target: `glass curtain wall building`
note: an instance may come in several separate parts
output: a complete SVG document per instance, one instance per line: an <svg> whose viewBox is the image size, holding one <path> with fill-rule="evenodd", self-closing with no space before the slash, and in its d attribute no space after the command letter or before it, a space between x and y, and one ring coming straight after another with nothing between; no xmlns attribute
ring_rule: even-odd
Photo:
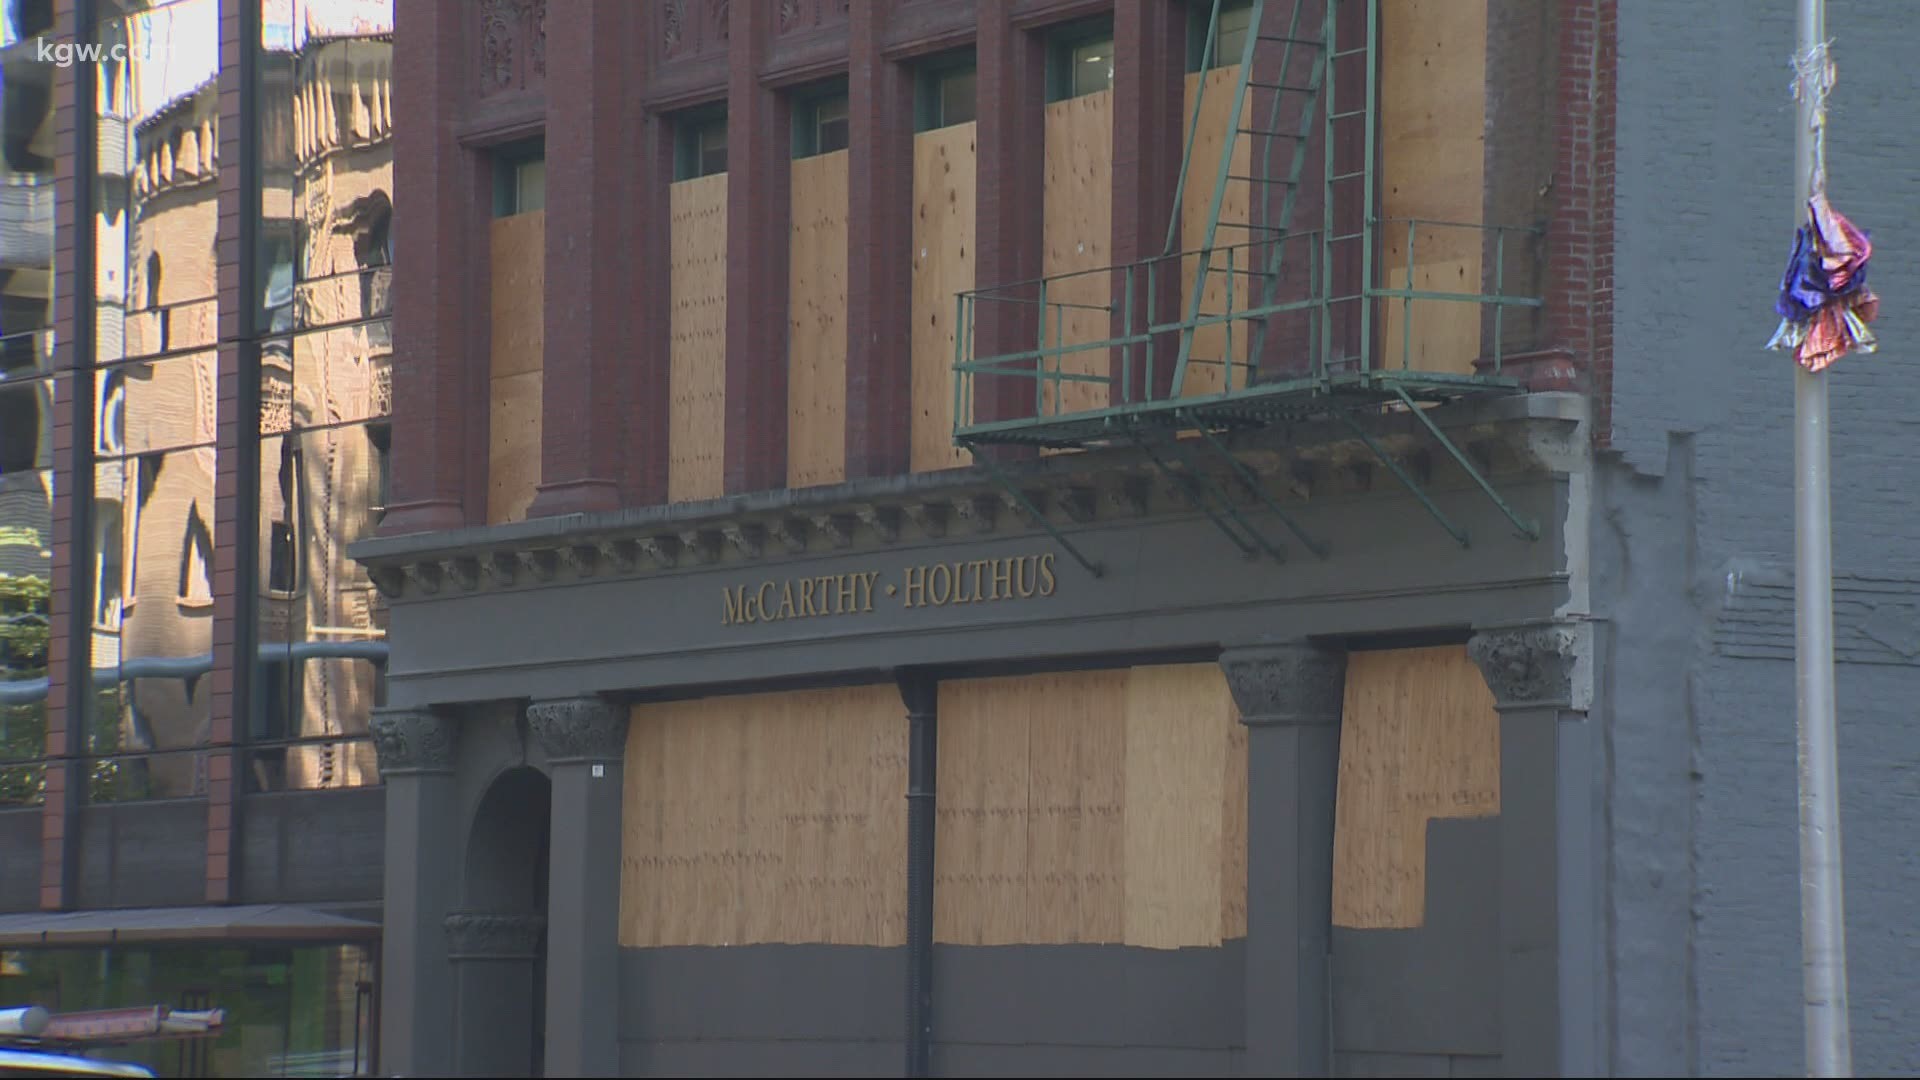
<svg viewBox="0 0 1920 1080"><path fill-rule="evenodd" d="M0 813L62 802L73 815L104 804L236 801L255 794L361 788L379 784L367 723L383 691L385 602L345 548L374 530L385 508L390 401L393 181L392 0L77 0L0 1L0 346ZM239 949L208 947L0 951L0 1005L40 1002L59 1009L185 1003L176 989L237 1006L262 978L287 986L288 1002L325 999L342 1024L256 1018L245 1054L235 1031L200 1060L152 1062L185 1076L279 1072L287 1055L348 1055L342 1071L371 1068L371 1043L361 1051L376 948ZM76 204L60 206L55 176L70 161ZM74 298L55 296L56 275L81 283ZM55 907L97 904L81 890ZM234 26L247 27L244 53L233 48Z"/></svg>
<svg viewBox="0 0 1920 1080"><path fill-rule="evenodd" d="M38 27L18 20L34 3L9 0L0 195L0 607L5 613L5 802L34 803L44 794L48 610L53 575L52 492L78 474L88 479L88 550L72 552L70 594L88 596L89 651L66 675L94 688L85 744L91 800L204 796L211 723L206 685L213 663L215 566L228 555L219 538L251 532L256 556L243 579L253 603L254 666L244 725L248 790L355 786L377 782L365 725L379 691L385 616L376 590L343 549L373 528L383 510L391 378L391 0L261 0L257 87L239 144L259 162L251 330L241 366L251 394L222 393L219 357L222 133L219 57L220 0L182 0L131 10L103 2L90 38L124 57L97 64L95 135L80 172L92 178L93 324L85 375L90 435L59 461L51 450L55 411L73 391L52 367L53 154L52 64L33 62ZM248 521L221 521L219 405L234 398L253 406L240 423L259 467Z"/></svg>

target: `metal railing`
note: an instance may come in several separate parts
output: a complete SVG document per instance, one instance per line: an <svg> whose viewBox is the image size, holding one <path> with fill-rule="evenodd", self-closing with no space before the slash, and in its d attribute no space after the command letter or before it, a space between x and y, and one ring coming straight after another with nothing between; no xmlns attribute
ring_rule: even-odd
<svg viewBox="0 0 1920 1080"><path fill-rule="evenodd" d="M1359 238L1369 251L1403 237L1405 250L1370 283L1355 289L1362 272L1357 256L1329 273L1329 247L1319 232L1304 231L1152 257L1135 262L970 290L957 295L954 369L955 433L961 438L978 425L978 403L1001 396L997 380L1011 379L1031 389L1032 413L1018 420L1033 423L1193 398L1190 387L1172 385L1183 332L1213 339L1192 349L1187 368L1218 373L1195 387L1207 396L1232 395L1279 380L1327 383L1332 376L1424 371L1414 361L1421 317L1433 305L1468 305L1487 311L1489 324L1463 345L1475 354L1461 358L1483 375L1499 377L1509 348L1508 310L1541 308L1540 296L1516 290L1508 265L1523 243L1536 269L1539 228L1409 219L1372 219ZM1451 252L1472 249L1452 238L1471 233L1479 250L1479 261L1484 292L1435 287L1420 260L1437 246ZM982 354L977 346L983 313L993 308L1019 313L999 316L1035 327L1025 347ZM1176 289L1192 276L1185 270L1204 255L1211 258L1215 283L1198 306ZM1094 409L1075 408L1069 387L1103 387L1106 404ZM1385 352L1374 342L1391 318L1396 339ZM1279 282L1269 282L1266 266L1283 266ZM1450 243L1433 244L1435 233L1453 234ZM1271 302L1251 303L1264 288ZM1257 340L1262 355L1247 355ZM1521 276L1531 286L1538 271Z"/></svg>

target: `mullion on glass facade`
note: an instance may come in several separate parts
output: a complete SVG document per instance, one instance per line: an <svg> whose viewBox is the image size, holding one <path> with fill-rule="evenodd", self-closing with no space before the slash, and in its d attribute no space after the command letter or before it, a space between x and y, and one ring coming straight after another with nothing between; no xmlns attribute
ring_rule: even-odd
<svg viewBox="0 0 1920 1080"><path fill-rule="evenodd" d="M0 30L0 196L0 807L42 802L46 789L44 758L47 751L49 672L56 474L53 440L55 409L65 405L69 382L52 371L56 137L53 64L32 62L41 37L53 31L51 10L8 5ZM70 39L50 43L71 47Z"/></svg>

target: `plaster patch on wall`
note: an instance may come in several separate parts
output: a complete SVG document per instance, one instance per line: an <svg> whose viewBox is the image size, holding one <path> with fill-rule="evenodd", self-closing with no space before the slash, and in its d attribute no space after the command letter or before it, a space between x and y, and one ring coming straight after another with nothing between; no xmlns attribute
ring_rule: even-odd
<svg viewBox="0 0 1920 1080"><path fill-rule="evenodd" d="M1833 582L1835 660L1842 663L1920 666L1920 573L1896 576L1836 573ZM1731 560L1722 568L1723 598L1713 626L1713 646L1718 655L1736 658L1793 659L1795 642L1794 585L1792 567L1779 563Z"/></svg>

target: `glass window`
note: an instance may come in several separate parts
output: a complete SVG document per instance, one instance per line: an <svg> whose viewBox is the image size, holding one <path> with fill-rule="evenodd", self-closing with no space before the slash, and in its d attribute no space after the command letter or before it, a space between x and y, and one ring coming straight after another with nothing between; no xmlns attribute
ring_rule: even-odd
<svg viewBox="0 0 1920 1080"><path fill-rule="evenodd" d="M503 217L544 210L545 168L543 143L537 141L495 150L495 217Z"/></svg>
<svg viewBox="0 0 1920 1080"><path fill-rule="evenodd" d="M728 135L726 122L723 118L702 126L697 133L697 175L703 176L726 172L727 168L727 139Z"/></svg>
<svg viewBox="0 0 1920 1080"><path fill-rule="evenodd" d="M814 153L824 154L846 149L848 145L848 98L841 95L820 100L813 107Z"/></svg>
<svg viewBox="0 0 1920 1080"><path fill-rule="evenodd" d="M727 117L718 107L703 107L680 115L674 119L675 143L675 180L684 180L725 173L727 169Z"/></svg>
<svg viewBox="0 0 1920 1080"><path fill-rule="evenodd" d="M1212 68L1231 66L1241 62L1251 23L1252 8L1248 0L1230 1L1221 5L1218 17L1218 24L1211 63ZM1199 14L1200 32L1203 36L1213 13L1208 5L1202 4Z"/></svg>
<svg viewBox="0 0 1920 1080"><path fill-rule="evenodd" d="M346 546L373 533L384 503L386 424L377 422L339 425L263 437L259 501L263 519L258 620L262 659L255 675L252 739L282 745L258 747L250 754L249 781L254 791L358 786L378 782L373 747L366 739L371 712L381 693L379 657L384 657L387 605L359 564L346 557Z"/></svg>
<svg viewBox="0 0 1920 1080"><path fill-rule="evenodd" d="M1110 37L1074 46L1069 55L1069 97L1081 96L1112 88L1114 43Z"/></svg>
<svg viewBox="0 0 1920 1080"><path fill-rule="evenodd" d="M222 1009L225 1018L217 1036L141 1040L113 1047L111 1058L144 1064L162 1076L366 1076L374 1074L377 1001L376 946L361 944L302 945L263 943L220 947L202 945L0 950L0 1000L62 1012L165 1006L175 1010Z"/></svg>
<svg viewBox="0 0 1920 1080"><path fill-rule="evenodd" d="M918 85L918 129L924 131L970 122L976 119L976 70L970 59L965 63L943 63L923 71Z"/></svg>

